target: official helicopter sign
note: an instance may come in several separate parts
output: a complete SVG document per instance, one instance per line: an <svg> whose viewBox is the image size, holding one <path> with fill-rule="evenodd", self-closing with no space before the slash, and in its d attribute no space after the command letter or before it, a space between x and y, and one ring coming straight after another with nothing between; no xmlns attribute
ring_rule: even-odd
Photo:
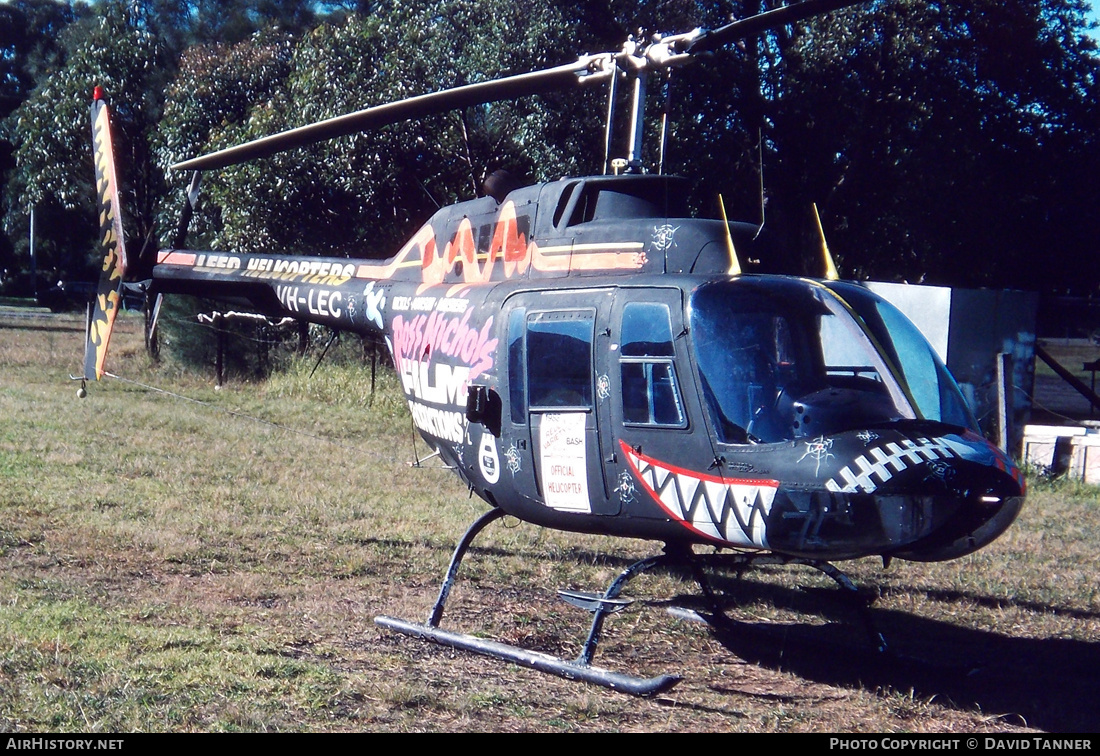
<svg viewBox="0 0 1100 756"><path fill-rule="evenodd" d="M625 81L636 86L630 151L620 174L573 178L511 189L439 209L397 253L382 261L216 252L174 248L160 250L153 261L127 261L123 249L106 103L98 92L92 108L105 263L85 360L85 378L100 378L121 280L142 280L150 296L179 293L249 301L257 311L385 338L419 434L488 507L459 543L430 618L423 623L379 616L382 627L628 692L652 695L678 682L673 674L644 679L591 665L604 619L627 604L619 595L632 577L654 568L686 570L713 599L703 567L801 563L819 569L850 593L855 587L830 562L869 556L927 561L952 559L982 548L1009 527L1024 501L1024 478L1011 460L981 435L957 384L919 331L891 305L857 283L786 276L741 275L738 254L754 255L762 242L754 224L691 217L684 204L686 179L647 172L639 162L645 78L721 45L851 4L851 0L806 0L717 29L628 41L621 52L585 56L576 63L383 105L187 161L175 168L198 172L434 112L559 88ZM579 659L567 660L443 629L440 621L460 563L478 532L505 514L548 528L662 542L665 551L629 567L602 593L559 592L565 600L593 611L593 624Z"/></svg>

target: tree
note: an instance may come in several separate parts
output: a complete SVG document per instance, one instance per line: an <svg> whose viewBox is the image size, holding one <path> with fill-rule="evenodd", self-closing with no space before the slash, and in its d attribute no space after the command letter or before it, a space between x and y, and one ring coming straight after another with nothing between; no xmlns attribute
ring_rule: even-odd
<svg viewBox="0 0 1100 756"><path fill-rule="evenodd" d="M289 73L293 46L289 35L275 32L255 33L251 38L234 45L211 44L191 46L182 56L177 75L167 91L165 109L158 128L154 149L157 168L169 176L169 189L161 199L159 213L161 234L163 242L168 242L175 229L183 194L191 176L169 170L173 164L206 151L229 145L229 138L243 128L253 109L276 98ZM218 246L222 241L221 213L216 205L204 201L204 210L194 216L190 231L191 242ZM209 181L217 182L219 174L212 174Z"/></svg>
<svg viewBox="0 0 1100 756"><path fill-rule="evenodd" d="M1100 231L1084 221L1100 197L1096 134L1098 61L1080 0L976 0L967 4L934 0L880 0L777 29L703 56L671 76L671 116L665 170L699 178L691 203L701 212L712 213L720 193L732 216L764 222L775 252L755 270L820 274L812 204L820 206L829 241L845 275L964 285L1094 289L1100 278L1096 254ZM630 29L677 33L698 24L708 28L775 8L773 0L741 0L715 4L608 1L571 7L578 26L594 29L607 50ZM650 81L650 112L661 104L660 82ZM657 163L654 138L643 153L649 166Z"/></svg>
<svg viewBox="0 0 1100 756"><path fill-rule="evenodd" d="M6 142L0 142L0 171L11 170L14 184L5 187L5 235L0 245L0 256L9 251L5 262L14 261L9 238L24 257L26 246L26 214L33 203L42 229L50 229L38 244L46 264L77 273L89 255L94 226L86 223L91 211L91 174L87 162L87 115L77 115L88 102L93 83L110 83L106 90L116 110L116 130L124 153L120 160L130 194L126 209L138 243L151 239L153 209L164 193L162 172L149 160L149 144L158 122L167 85L174 77L180 52L212 37L223 41L247 38L262 26L280 27L285 35L312 26L315 17L312 4L279 0L238 0L215 3L185 0L104 0L92 6L46 0L23 0L0 6L0 103L0 118L21 104L25 106L7 123ZM55 113L52 98L63 98ZM11 146L17 141L21 146L18 156Z"/></svg>
<svg viewBox="0 0 1100 756"><path fill-rule="evenodd" d="M79 15L86 12L86 6L47 0L19 0L0 5L0 91L0 118L6 117L25 99L36 82L45 76L50 69L59 65L63 54L59 42L60 33Z"/></svg>
<svg viewBox="0 0 1100 756"><path fill-rule="evenodd" d="M1048 288L1095 287L1100 271L1092 268L1100 232L1085 220L1098 201L1097 46L1085 35L1084 0L973 0L878 0L821 18L806 20L715 51L672 75L667 170L700 178L693 205L710 212L719 193L734 217L759 220L763 182L766 224L781 254L761 261L761 269L817 273L817 264L801 251L816 246L808 209L820 206L831 246L845 274L971 285L1041 285ZM211 3L155 0L126 4L113 0L96 6L101 25L75 24L63 69L43 82L20 111L16 215L37 201L66 213L91 199L86 160L86 88L92 71L107 71L121 122L137 239L151 228L153 198L174 212L188 177L173 175L166 201L160 179L167 167L185 157L410 95L563 63L584 52L618 50L628 32L679 32L700 25L710 28L772 8L777 0L730 0L707 4L683 0L570 0L550 7L534 0L422 0L302 4L238 0L213 11ZM209 174L194 240L232 250L386 256L440 205L476 195L487 172L500 166L534 181L602 170L605 92L563 93L477 107L342 139ZM652 81L648 121L655 125L660 112L662 81ZM330 20L303 34L320 8ZM657 141L651 140L644 157L655 166ZM196 44L210 33L227 36L219 43ZM1037 276L1028 264L1041 254L1045 263ZM186 49L177 76L174 50ZM143 152L153 139L155 162Z"/></svg>
<svg viewBox="0 0 1100 756"><path fill-rule="evenodd" d="M1095 182L1080 182L1098 170L1095 129L1098 62L1095 43L1085 36L1084 5L1076 0L1024 0L959 3L917 0L883 0L775 31L720 53L721 60L691 69L691 96L682 100L673 140L692 144L694 161L706 166L702 187L711 196L721 190L735 207L752 208L761 170L767 199L766 225L791 257L777 259L774 267L790 272L820 272L805 250L816 247L808 212L812 202L821 206L830 242L845 275L975 286L1096 286L1099 271L1081 262L1100 245L1098 233L1083 223L1085 207L1099 199ZM739 17L763 10L760 2L741 3ZM1041 277L1035 276L1036 261L1043 260Z"/></svg>
<svg viewBox="0 0 1100 756"><path fill-rule="evenodd" d="M8 214L15 223L0 236L0 268L11 270L16 267L16 248L25 256L27 243L27 218L14 208L9 198L13 193L8 186L8 179L15 166L14 149L10 134L13 125L7 120L11 113L26 100L36 83L62 64L63 52L59 40L62 30L80 14L86 12L86 6L47 0L19 0L0 6L0 194L4 199L0 215Z"/></svg>
<svg viewBox="0 0 1100 756"><path fill-rule="evenodd" d="M377 133L360 134L213 173L207 177L206 213L219 218L213 240L230 249L285 252L309 250L331 255L386 256L440 205L476 195L488 169L500 166L538 179L577 167L573 156L541 138L548 123L560 117L530 102L513 105L501 103L391 126ZM413 95L559 63L577 56L569 28L552 9L533 0L493 3L462 1L406 3L384 15L350 15L338 22L322 24L298 42L284 87L256 94L246 117L212 123L201 152ZM210 91L211 102L237 97L232 75L214 81L234 91ZM174 90L185 93L196 84L196 72L184 71ZM173 135L178 125L169 122L167 132ZM198 147L198 138L184 140Z"/></svg>
<svg viewBox="0 0 1100 756"><path fill-rule="evenodd" d="M849 13L837 33L816 39L801 51L803 78L831 79L830 91L794 111L795 121L816 122L818 138L810 142L804 129L797 138L821 155L838 155L830 177L823 170L816 181L825 206L841 221L835 244L852 272L960 285L1051 287L1059 275L1080 278L1081 265L1070 257L1051 265L1067 227L1077 225L1063 213L1066 158L1096 142L1088 124L1095 113L1097 61L1094 44L1084 36L1083 5L1075 0L1020 0L1016 2L935 3L889 2L866 14ZM1044 251L1043 278L1036 278L1036 262Z"/></svg>
<svg viewBox="0 0 1100 756"><path fill-rule="evenodd" d="M26 213L33 207L56 218L42 238L45 263L70 273L81 273L100 258L93 239L98 229L94 201L94 178L91 160L89 107L94 84L105 88L114 110L116 146L123 175L125 218L131 238L139 245L153 233L153 201L160 189L160 178L150 162L147 139L156 126L158 99L150 82L166 65L155 37L138 27L135 19L121 2L102 4L102 15L73 24L65 30L63 43L69 51L62 68L42 82L15 113L16 167L12 182L17 198L12 213Z"/></svg>

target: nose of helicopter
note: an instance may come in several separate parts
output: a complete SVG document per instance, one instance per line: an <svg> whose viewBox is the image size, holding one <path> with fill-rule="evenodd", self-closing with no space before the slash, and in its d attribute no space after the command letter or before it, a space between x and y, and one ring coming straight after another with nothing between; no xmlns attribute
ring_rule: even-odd
<svg viewBox="0 0 1100 756"><path fill-rule="evenodd" d="M1001 452L990 446L994 453L992 462L982 463L962 458L942 460L929 464L932 482L944 485L959 499L953 513L930 536L915 543L894 555L900 558L918 561L940 561L956 558L976 551L999 537L1012 523L1019 513L1024 502L1025 484L1021 471Z"/></svg>
<svg viewBox="0 0 1100 756"><path fill-rule="evenodd" d="M973 432L925 424L847 433L830 438L818 438L792 450L792 468L807 482L825 480L818 490L788 483L784 475L768 518L767 536L770 547L814 557L839 558L876 554L918 561L942 561L969 554L994 540L1010 526L1022 507L1025 485L1022 473L1002 451Z"/></svg>

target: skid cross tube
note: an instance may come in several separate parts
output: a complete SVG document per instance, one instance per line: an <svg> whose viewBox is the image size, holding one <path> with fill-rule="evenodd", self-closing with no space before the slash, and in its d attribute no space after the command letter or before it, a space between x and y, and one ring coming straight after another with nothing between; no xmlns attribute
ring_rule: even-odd
<svg viewBox="0 0 1100 756"><path fill-rule="evenodd" d="M886 651L885 639L875 627L866 602L860 597L857 587L844 573L828 562L773 554L696 554L687 544L667 543L663 553L636 561L620 573L601 595L571 591L560 591L562 598L593 613L592 623L580 655L573 661L491 640L441 629L439 625L460 565L475 538L485 527L505 515L503 510L494 508L480 516L467 530L456 547L428 621L422 624L387 616L376 616L375 624L393 631L431 641L447 647L462 649L569 679L584 681L633 695L652 696L668 690L682 680L678 675L663 675L647 678L611 671L591 664L607 616L624 608L629 602L618 598L632 578L656 568L688 572L699 586L706 601L711 605L715 620L724 620L725 614L704 570L707 565L743 570L762 565L805 565L821 572L836 583L845 597L855 600L866 629L877 651Z"/></svg>
<svg viewBox="0 0 1100 756"><path fill-rule="evenodd" d="M488 525L506 514L502 510L494 508L481 516L470 526L456 547L428 623L421 624L387 616L376 616L375 623L390 630L432 641L441 645L470 651L569 679L585 681L633 695L650 696L663 693L681 680L679 676L665 675L646 678L611 671L590 665L605 615L613 610L603 603L596 609L592 627L580 658L571 662L555 656L465 634L442 630L439 625L460 564L475 537ZM612 583L603 596L604 600L616 598L630 578L664 560L664 556L641 560L626 570Z"/></svg>

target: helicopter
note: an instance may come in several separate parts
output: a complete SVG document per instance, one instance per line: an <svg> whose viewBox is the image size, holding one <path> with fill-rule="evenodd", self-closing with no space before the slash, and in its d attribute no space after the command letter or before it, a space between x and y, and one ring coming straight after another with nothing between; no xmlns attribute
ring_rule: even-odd
<svg viewBox="0 0 1100 756"><path fill-rule="evenodd" d="M385 338L417 432L488 508L458 542L428 621L420 623L383 615L375 620L383 628L635 695L655 695L680 682L675 674L643 678L592 664L605 619L631 603L620 596L630 580L652 569L678 570L692 576L720 617L721 613L704 567L743 569L765 564L804 565L823 572L851 597L858 589L832 562L875 556L884 560L942 561L964 556L992 542L1012 524L1025 500L1025 478L1009 456L982 436L960 389L924 336L897 309L859 283L840 281L827 254L824 278L742 274L739 257L762 245L758 224L690 216L685 203L687 179L644 170L640 158L646 79L725 44L853 4L859 0L804 0L714 29L628 40L621 51L582 56L575 63L442 91L367 109L184 161L173 168L193 172L176 242L149 261L126 255L108 107L98 87L91 110L104 265L89 324L82 385L105 374L104 359L124 287L135 281L151 300L177 293L245 303L257 312ZM441 208L387 260L203 251L183 247L202 173L326 139L457 108L563 88L624 82L633 85L629 154L605 174L517 186L503 177L482 196ZM594 615L581 655L571 660L442 628L442 616L462 560L480 531L504 516L551 529L661 542L663 551L626 567L603 592L559 591L560 598ZM877 651L887 646L864 610L868 633Z"/></svg>

